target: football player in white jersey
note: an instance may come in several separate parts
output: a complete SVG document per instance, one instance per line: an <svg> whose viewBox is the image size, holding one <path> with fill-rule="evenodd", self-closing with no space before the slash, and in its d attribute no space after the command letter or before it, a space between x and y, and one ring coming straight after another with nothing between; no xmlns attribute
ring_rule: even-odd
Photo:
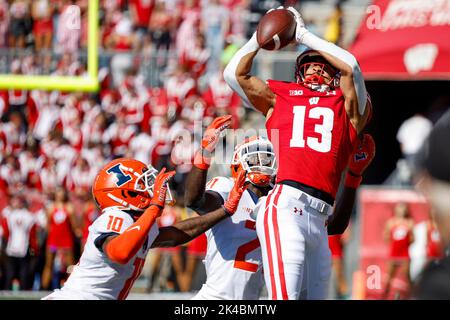
<svg viewBox="0 0 450 320"><path fill-rule="evenodd" d="M206 178L210 160L210 156L221 132L228 127L231 117L225 116L215 119L206 131L202 143L202 147L197 153L193 168L187 178L185 198L186 205L200 214L204 214L216 210L221 207L228 197L233 187L234 181L238 174L243 172L247 173L246 184L247 188L241 198L236 212L232 218L217 224L206 232L208 243L206 256L204 261L207 275L206 282L198 293L193 299L210 300L216 299L251 300L258 299L263 284L261 251L255 228L255 220L252 216L253 211L260 197L267 194L271 188L270 184L276 173L275 158L272 145L268 140L255 136L247 139L235 148L231 168L231 177L215 177L206 184Z"/></svg>
<svg viewBox="0 0 450 320"><path fill-rule="evenodd" d="M91 300L102 299L125 299L133 284L140 274L149 249L153 247L175 246L189 241L202 233L216 223L231 215L235 212L241 196L244 191L245 174L241 174L236 180L229 195L223 206L206 215L181 221L170 227L158 228L156 220L161 214L166 202L171 202L172 198L167 184L169 180L175 173L174 171L166 173L164 168L158 175L156 169L137 160L120 158L112 161L101 170L94 181L93 190L94 197L102 213L89 228L89 233L84 250L79 262L74 268L71 274L61 290L57 290L42 299L48 300L63 299Z"/></svg>

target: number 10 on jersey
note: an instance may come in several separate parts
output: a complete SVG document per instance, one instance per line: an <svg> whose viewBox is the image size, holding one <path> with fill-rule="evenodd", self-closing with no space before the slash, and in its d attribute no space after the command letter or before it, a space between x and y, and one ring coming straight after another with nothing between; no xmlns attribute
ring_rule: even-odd
<svg viewBox="0 0 450 320"><path fill-rule="evenodd" d="M308 118L313 119L318 119L322 118L322 123L316 124L313 131L321 135L321 139L314 137L304 137L304 130L306 114L306 106L294 106L293 111L294 115L293 120L293 125L292 136L290 142L290 147L295 147L304 148L305 144L310 148L316 151L324 153L331 151L332 134L334 119L334 113L331 109L323 107L315 107L309 110Z"/></svg>

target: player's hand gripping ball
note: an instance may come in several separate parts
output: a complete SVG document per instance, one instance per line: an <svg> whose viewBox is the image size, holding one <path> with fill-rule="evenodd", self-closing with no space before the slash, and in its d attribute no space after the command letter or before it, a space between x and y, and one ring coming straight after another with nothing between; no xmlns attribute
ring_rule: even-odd
<svg viewBox="0 0 450 320"><path fill-rule="evenodd" d="M295 36L293 40L297 43L301 45L304 34L308 32L309 31L305 28L305 24L301 15L294 7L288 7L287 10L288 10L293 14L295 18L296 24Z"/></svg>
<svg viewBox="0 0 450 320"><path fill-rule="evenodd" d="M246 172L245 170L241 170L238 175L236 179L232 190L231 191L227 200L224 204L223 206L225 210L229 215L233 215L236 211L243 193L246 189L248 187L243 184L245 184L246 176Z"/></svg>
<svg viewBox="0 0 450 320"><path fill-rule="evenodd" d="M175 171L171 171L166 173L166 168L163 168L156 177L155 180L153 188L153 196L151 200L151 205L155 205L163 209L165 202L168 186L169 179L170 180L176 173Z"/></svg>

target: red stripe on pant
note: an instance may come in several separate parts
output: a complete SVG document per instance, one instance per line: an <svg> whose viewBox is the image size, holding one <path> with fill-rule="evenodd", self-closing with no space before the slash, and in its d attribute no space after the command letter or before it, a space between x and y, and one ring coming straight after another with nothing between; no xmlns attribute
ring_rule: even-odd
<svg viewBox="0 0 450 320"><path fill-rule="evenodd" d="M277 255L278 267L280 281L282 297L283 300L288 300L288 296L286 286L282 253L281 247L279 230L277 218L277 210L278 200L280 195L282 191L282 185L281 185L275 197L274 201L274 205L272 213L272 223L273 223L275 239Z"/></svg>
<svg viewBox="0 0 450 320"><path fill-rule="evenodd" d="M276 300L276 286L274 276L274 274L272 256L270 240L269 228L268 221L268 212L270 204L270 202L275 190L273 190L267 198L266 200L266 204L264 216L264 230L266 246L267 251L268 255L268 260L269 268L268 272L270 277L272 296L272 300Z"/></svg>

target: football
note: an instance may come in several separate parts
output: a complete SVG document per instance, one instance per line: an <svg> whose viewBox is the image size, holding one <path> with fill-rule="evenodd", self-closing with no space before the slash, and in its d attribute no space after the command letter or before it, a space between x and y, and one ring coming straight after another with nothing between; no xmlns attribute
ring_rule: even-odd
<svg viewBox="0 0 450 320"><path fill-rule="evenodd" d="M257 39L258 43L263 49L270 50L278 50L286 46L293 40L295 36L296 22L293 13L286 9L277 9L265 14L261 19L257 27Z"/></svg>

